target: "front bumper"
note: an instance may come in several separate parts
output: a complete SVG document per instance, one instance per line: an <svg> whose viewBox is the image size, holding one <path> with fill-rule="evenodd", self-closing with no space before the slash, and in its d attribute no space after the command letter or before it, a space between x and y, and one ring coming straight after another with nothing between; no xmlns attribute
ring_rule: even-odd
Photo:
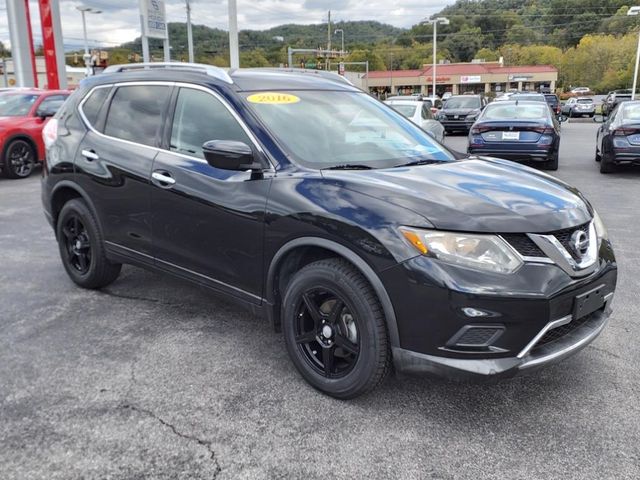
<svg viewBox="0 0 640 480"><path fill-rule="evenodd" d="M610 305L614 293L610 293L603 309L590 315L588 320L565 335L552 342L539 345L540 341L546 333L574 321L570 316L565 317L548 323L517 356L512 357L489 359L470 359L448 358L425 354L399 348L393 348L394 364L397 370L404 373L427 374L456 379L467 379L512 377L524 370L532 370L558 362L576 353L588 345L599 336L607 324L611 311Z"/></svg>
<svg viewBox="0 0 640 480"><path fill-rule="evenodd" d="M446 131L469 131L477 119L478 118L470 120L464 119L456 119L458 120L450 119L441 119L438 121L442 124Z"/></svg>

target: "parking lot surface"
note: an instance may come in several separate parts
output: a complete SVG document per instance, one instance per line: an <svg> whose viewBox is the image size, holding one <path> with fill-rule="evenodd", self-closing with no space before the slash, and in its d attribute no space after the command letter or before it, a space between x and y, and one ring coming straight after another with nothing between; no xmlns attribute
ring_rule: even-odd
<svg viewBox="0 0 640 480"><path fill-rule="evenodd" d="M391 378L373 394L350 401L338 401L316 392L300 378L286 354L282 337L262 320L196 286L133 267L125 267L119 280L103 291L80 290L68 278L61 265L53 233L42 214L38 175L22 181L0 180L0 475L1 479L151 478L291 478L576 479L640 479L640 301L640 169L628 168L611 175L600 175L594 157L596 124L571 122L563 126L558 177L580 188L603 216L616 250L620 271L613 316L603 334L581 353L561 363L526 376L487 385L448 382L421 378ZM447 137L446 143L462 152L466 149L466 136Z"/></svg>

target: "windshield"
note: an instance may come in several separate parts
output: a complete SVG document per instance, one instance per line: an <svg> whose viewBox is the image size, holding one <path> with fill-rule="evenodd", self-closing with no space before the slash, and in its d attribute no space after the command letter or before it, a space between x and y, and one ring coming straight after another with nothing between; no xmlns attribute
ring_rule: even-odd
<svg viewBox="0 0 640 480"><path fill-rule="evenodd" d="M413 117L414 114L416 110L416 106L415 105L403 104L395 104L391 103L393 104L389 104L393 109L401 114L406 117L409 118Z"/></svg>
<svg viewBox="0 0 640 480"><path fill-rule="evenodd" d="M525 120L544 120L548 119L549 109L546 105L528 104L521 104L517 105L513 104L490 104L485 109L480 119L487 120L520 119Z"/></svg>
<svg viewBox="0 0 640 480"><path fill-rule="evenodd" d="M512 95L511 100L528 101L545 102L546 104L546 100L544 96L540 95Z"/></svg>
<svg viewBox="0 0 640 480"><path fill-rule="evenodd" d="M459 97L452 97L447 100L444 107L446 109L469 108L476 109L481 107L480 99L477 97L467 97L461 96Z"/></svg>
<svg viewBox="0 0 640 480"><path fill-rule="evenodd" d="M37 99L39 95L25 94L20 95L16 94L4 94L0 96L0 116L26 116Z"/></svg>
<svg viewBox="0 0 640 480"><path fill-rule="evenodd" d="M310 168L352 167L357 168L385 168L418 161L454 161L453 155L426 133L391 109L364 93L339 91L291 91L287 92L263 92L246 94L247 103L278 141L281 147L299 163Z"/></svg>

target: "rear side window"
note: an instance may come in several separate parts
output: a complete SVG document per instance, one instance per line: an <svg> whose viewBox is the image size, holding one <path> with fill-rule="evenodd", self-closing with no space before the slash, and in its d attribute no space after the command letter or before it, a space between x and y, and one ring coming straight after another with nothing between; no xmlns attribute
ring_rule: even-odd
<svg viewBox="0 0 640 480"><path fill-rule="evenodd" d="M249 138L240 125L229 111L218 99L203 91L187 88L182 88L179 93L176 105L172 128L170 149L178 153L204 158L202 146L205 142L212 140L230 140L239 141L251 145Z"/></svg>
<svg viewBox="0 0 640 480"><path fill-rule="evenodd" d="M110 88L96 88L89 96L83 104L81 108L86 119L91 126L95 126L101 108L108 95Z"/></svg>
<svg viewBox="0 0 640 480"><path fill-rule="evenodd" d="M150 146L155 145L157 133L162 123L162 114L170 92L168 86L148 85L142 86L129 86L119 87L112 99L106 121L104 133L109 136Z"/></svg>

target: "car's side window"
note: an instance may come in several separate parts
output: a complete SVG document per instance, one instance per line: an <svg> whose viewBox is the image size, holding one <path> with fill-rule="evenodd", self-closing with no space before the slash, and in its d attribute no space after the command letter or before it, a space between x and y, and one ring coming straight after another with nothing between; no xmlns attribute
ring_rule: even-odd
<svg viewBox="0 0 640 480"><path fill-rule="evenodd" d="M137 85L135 86L121 86L115 93L111 102L106 120L104 132L106 135L133 142L151 146L155 145L158 131L162 123L162 116L171 87L156 85Z"/></svg>
<svg viewBox="0 0 640 480"><path fill-rule="evenodd" d="M111 88L96 88L82 104L81 110L88 123L95 128L101 108L107 98Z"/></svg>
<svg viewBox="0 0 640 480"><path fill-rule="evenodd" d="M426 120L427 119L431 119L432 117L431 111L428 105L427 104L423 104L422 109L422 118Z"/></svg>
<svg viewBox="0 0 640 480"><path fill-rule="evenodd" d="M53 95L46 98L42 101L38 107L36 112L36 116L38 116L42 113L45 112L57 111L61 107L65 100L66 100L67 96L63 95Z"/></svg>
<svg viewBox="0 0 640 480"><path fill-rule="evenodd" d="M251 141L239 123L229 111L222 102L207 92L190 88L180 88L176 104L171 133L170 150L179 153L204 158L202 146L205 142L212 140L228 140L241 141L251 146Z"/></svg>

